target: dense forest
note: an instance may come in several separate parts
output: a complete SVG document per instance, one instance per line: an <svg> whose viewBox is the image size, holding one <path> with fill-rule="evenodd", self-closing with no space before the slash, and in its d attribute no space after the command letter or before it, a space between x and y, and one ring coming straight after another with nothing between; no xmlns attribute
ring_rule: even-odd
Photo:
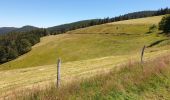
<svg viewBox="0 0 170 100"><path fill-rule="evenodd" d="M26 32L13 32L0 36L0 63L3 63L14 59L21 55L22 55L30 51L32 46L38 43L39 41L40 43L40 38L49 34L48 33L46 30L47 29L36 29L38 30L34 30Z"/></svg>
<svg viewBox="0 0 170 100"><path fill-rule="evenodd" d="M0 36L0 64L1 64L14 59L21 55L22 55L30 51L32 46L40 42L40 38L44 36L55 34L59 34L64 33L68 31L77 29L91 26L96 25L98 25L106 23L119 21L124 20L140 18L154 16L162 15L166 14L170 14L170 9L168 8L164 8L166 9L161 9L157 11L144 11L131 13L127 14L112 18L96 19L81 21L73 23L61 25L44 29L40 29L35 27L29 26L24 27L8 33L1 35Z"/></svg>

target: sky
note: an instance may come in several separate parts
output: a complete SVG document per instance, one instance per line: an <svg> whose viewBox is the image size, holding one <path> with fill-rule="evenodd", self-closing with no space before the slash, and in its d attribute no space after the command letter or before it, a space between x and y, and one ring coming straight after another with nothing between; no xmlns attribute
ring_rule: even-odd
<svg viewBox="0 0 170 100"><path fill-rule="evenodd" d="M170 7L170 0L0 0L0 27L21 27L25 25L32 25L38 27L44 28L72 22L83 20L99 18L112 17L117 16L128 13L137 11L150 10L156 10L160 8Z"/></svg>

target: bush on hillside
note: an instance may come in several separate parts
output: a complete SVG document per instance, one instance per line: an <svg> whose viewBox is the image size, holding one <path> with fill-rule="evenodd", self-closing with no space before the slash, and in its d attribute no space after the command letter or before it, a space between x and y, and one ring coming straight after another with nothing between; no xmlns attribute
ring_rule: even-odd
<svg viewBox="0 0 170 100"><path fill-rule="evenodd" d="M157 27L154 23L153 25L149 27L149 32L147 33L151 33L154 32L157 28Z"/></svg>
<svg viewBox="0 0 170 100"><path fill-rule="evenodd" d="M167 34L170 33L170 14L165 16L164 16L159 24L159 30L161 30L165 33Z"/></svg>

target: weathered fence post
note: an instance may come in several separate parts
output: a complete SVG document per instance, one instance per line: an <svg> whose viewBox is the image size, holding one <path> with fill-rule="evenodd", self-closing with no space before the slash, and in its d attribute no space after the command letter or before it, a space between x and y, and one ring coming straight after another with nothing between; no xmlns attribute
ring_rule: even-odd
<svg viewBox="0 0 170 100"><path fill-rule="evenodd" d="M144 45L143 49L142 47L141 58L141 64L143 70L143 63L144 63L143 59L146 46Z"/></svg>
<svg viewBox="0 0 170 100"><path fill-rule="evenodd" d="M144 45L143 49L142 47L141 58L141 64L143 64L143 59L146 46Z"/></svg>
<svg viewBox="0 0 170 100"><path fill-rule="evenodd" d="M56 83L58 89L60 86L60 71L61 63L61 59L59 57L57 64L57 85Z"/></svg>

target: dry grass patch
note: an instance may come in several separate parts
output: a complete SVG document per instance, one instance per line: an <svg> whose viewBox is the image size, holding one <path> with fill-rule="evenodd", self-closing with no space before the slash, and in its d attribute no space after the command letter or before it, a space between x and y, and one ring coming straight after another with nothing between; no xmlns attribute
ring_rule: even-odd
<svg viewBox="0 0 170 100"><path fill-rule="evenodd" d="M77 99L82 100L87 100L112 99L125 99L129 100L136 99L140 100L147 99L155 100L155 98L160 99L169 99L170 80L169 75L170 77L170 56L162 56L151 61L147 62L142 66L144 66L144 70L142 70L141 65L138 63L131 63L131 61L119 71L112 70L108 73L102 74L92 77L91 78L79 81L76 81L68 85L64 86L58 90L53 86L50 88L46 90L37 90L30 92L29 92L26 96L24 91L22 96L16 96L17 99L21 99L28 100L34 99L47 100L45 99L54 100L73 100Z"/></svg>

